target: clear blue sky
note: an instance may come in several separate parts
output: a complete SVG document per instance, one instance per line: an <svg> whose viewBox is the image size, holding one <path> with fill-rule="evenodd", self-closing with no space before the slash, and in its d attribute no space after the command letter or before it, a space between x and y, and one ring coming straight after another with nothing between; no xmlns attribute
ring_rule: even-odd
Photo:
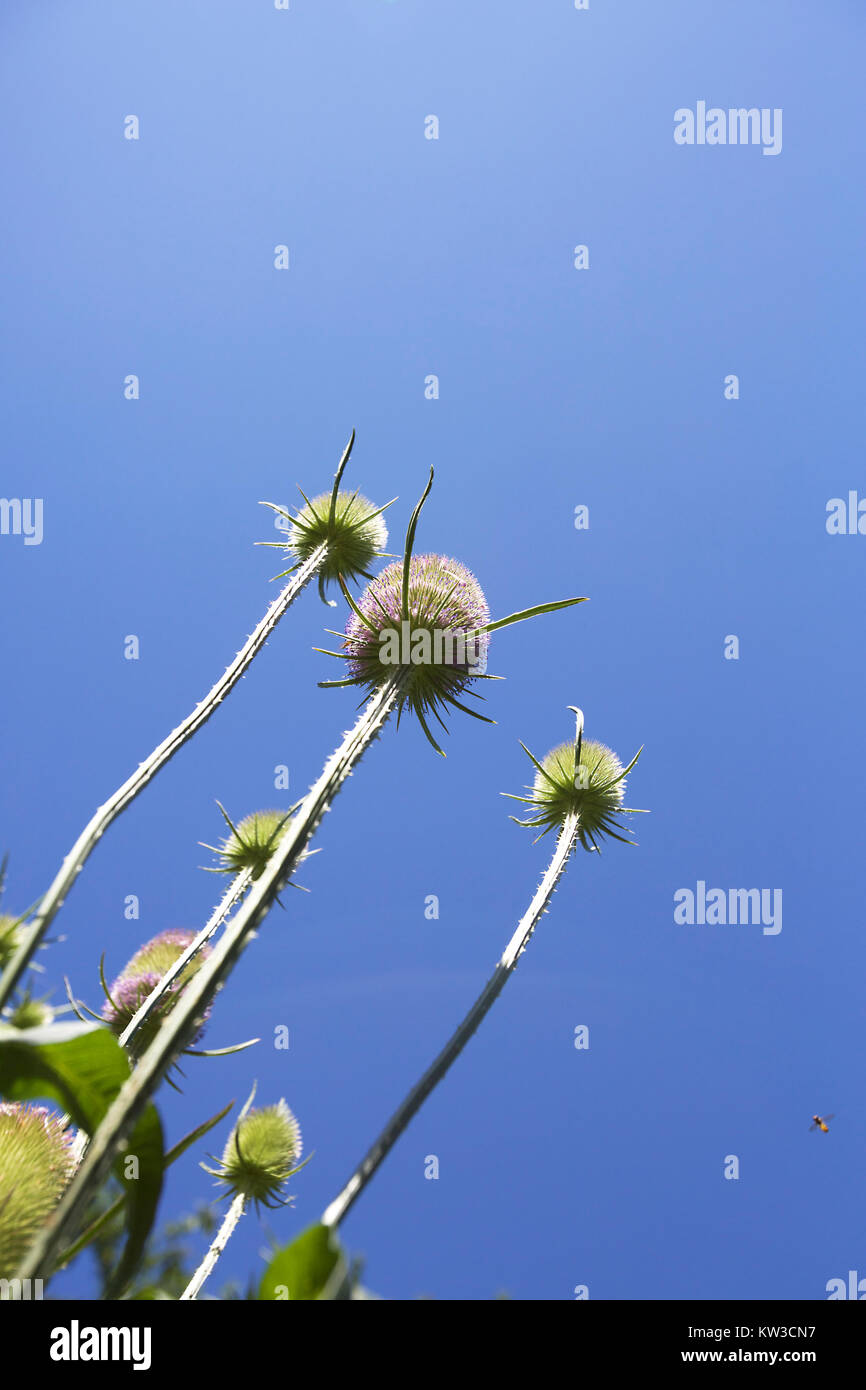
<svg viewBox="0 0 866 1390"><path fill-rule="evenodd" d="M490 729L458 715L442 761L414 725L388 729L333 807L300 882L242 960L211 1019L209 1046L261 1035L259 1048L231 1059L189 1062L185 1094L160 1097L170 1142L257 1079L261 1102L286 1096L316 1157L296 1181L297 1207L267 1220L282 1242L316 1219L486 979L534 888L549 851L506 818L529 771L518 738L540 754L570 735L570 703L585 709L588 732L627 756L647 745L629 788L641 846L577 858L502 1000L345 1223L344 1238L384 1297L565 1299L582 1283L594 1298L824 1298L827 1280L865 1269L862 813L864 536L827 535L826 501L866 487L862 456L864 9L853 0L595 1L582 13L567 0L295 0L281 13L267 0L167 0L3 5L0 116L4 132L2 496L44 499L43 544L1 536L4 745L0 841L12 858L4 908L20 911L43 891L86 818L210 686L274 595L271 515L256 505L325 489L351 427L359 432L349 475L402 532L431 464L437 471L418 546L456 556L478 575L494 614L577 593L591 603L499 634L491 644ZM113 976L142 941L169 926L198 927L216 898L202 842L220 835L216 797L236 816L300 798L355 713L352 692L316 689L335 664L313 651L337 616L307 592L227 704L105 837L55 926L65 939L41 957L60 1003L63 974L97 1007L99 954ZM676 145L673 112L697 105L783 109L783 150ZM676 925L673 894L697 885L782 889L784 927ZM160 1213L168 1220L213 1191L191 1155L171 1172ZM248 1216L221 1263L226 1278L261 1270L262 1229ZM83 1264L57 1290L86 1296L94 1286ZM807 1132L814 1110L838 1113L829 1136ZM274 791L274 767L290 766L290 792ZM140 895L141 921L124 920L126 895ZM126 635L140 637L140 660L123 660ZM274 270L274 246L285 243L292 268ZM291 1029L288 1053L271 1045L280 1023ZM590 1050L574 1050L576 1025L589 1025ZM574 270L575 245L589 246L589 270ZM440 896L440 920L425 920L426 895ZM423 138L426 116L439 116L439 141ZM723 658L727 635L739 636L740 660ZM129 373L140 376L140 400L122 394ZM739 1157L740 1179L724 1180L726 1155ZM440 1180L423 1178L428 1154L439 1156ZM440 399L424 399L427 374L439 376ZM123 138L129 114L140 117L140 140Z"/></svg>

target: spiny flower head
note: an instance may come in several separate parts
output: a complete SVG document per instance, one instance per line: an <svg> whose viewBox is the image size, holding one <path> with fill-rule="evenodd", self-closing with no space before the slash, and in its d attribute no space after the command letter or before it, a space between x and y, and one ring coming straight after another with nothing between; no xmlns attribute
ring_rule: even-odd
<svg viewBox="0 0 866 1390"><path fill-rule="evenodd" d="M283 578L308 560L324 542L327 546L326 556L318 573L320 595L324 598L324 587L328 580L370 578L370 566L383 554L388 535L382 514L391 503L379 508L359 493L340 489L339 484L356 436L354 430L338 468L332 490L310 499L299 489L305 505L293 515L272 503L263 503L283 517L287 532L286 543L262 542L283 549L295 563L275 578Z"/></svg>
<svg viewBox="0 0 866 1390"><path fill-rule="evenodd" d="M105 988L106 1002L101 1013L113 1033L118 1036L124 1031L155 987L195 938L196 932L184 929L168 929L150 940L136 952L109 989ZM152 1040L162 1021L178 1002L179 995L210 953L210 948L205 945L171 984L129 1045L135 1055L140 1055ZM199 1021L199 1027L190 1045L200 1038L211 1009L209 1005Z"/></svg>
<svg viewBox="0 0 866 1390"><path fill-rule="evenodd" d="M218 1168L201 1167L214 1176L226 1190L225 1195L233 1197L240 1193L248 1199L269 1207L285 1204L282 1197L285 1184L297 1169L302 1150L302 1138L298 1122L284 1100L268 1107L250 1110L251 1096L227 1142Z"/></svg>
<svg viewBox="0 0 866 1390"><path fill-rule="evenodd" d="M24 1030L43 1026L51 1022L54 1017L54 1011L44 998L33 998L28 989L21 997L18 1002L11 1006L4 1018L11 1026Z"/></svg>
<svg viewBox="0 0 866 1390"><path fill-rule="evenodd" d="M244 818L235 826L224 809L220 804L220 810L231 832L219 847L204 845L217 854L220 862L218 871L234 874L250 869L252 880L260 877L276 847L282 832L288 827L290 815L284 811L270 810L255 812Z"/></svg>
<svg viewBox="0 0 866 1390"><path fill-rule="evenodd" d="M23 937L23 925L20 919L6 914L0 914L0 970L3 970L16 953Z"/></svg>
<svg viewBox="0 0 866 1390"><path fill-rule="evenodd" d="M623 805L626 778L640 755L641 749L626 768L609 746L583 738L583 715L575 709L578 718L576 739L553 748L539 763L525 745L521 744L536 768L535 780L528 797L511 797L527 804L533 813L529 819L515 821L522 826L541 829L542 834L562 826L572 815L577 817L579 839L585 850L599 850L598 842L609 836L629 845L635 843L617 831L626 829L616 818L623 814L639 813Z"/></svg>
<svg viewBox="0 0 866 1390"><path fill-rule="evenodd" d="M342 580L340 585L352 611L343 634L343 651L325 653L346 660L349 674L345 680L319 683L324 686L357 685L371 693L396 676L398 715L408 708L417 716L426 736L438 753L443 751L433 738L425 718L432 713L445 729L440 711L451 705L488 723L495 722L462 704L459 698L464 692L481 699L470 687L477 678L492 679L485 671L490 633L508 625L585 600L573 599L540 605L492 622L483 591L474 575L461 562L439 554L412 555L418 518L432 484L432 468L429 481L408 526L403 560L388 565L355 602Z"/></svg>
<svg viewBox="0 0 866 1390"><path fill-rule="evenodd" d="M67 1128L65 1119L44 1107L0 1101L0 1279L12 1277L33 1240L51 1215L72 1175L76 1165L73 1149L74 1132Z"/></svg>
<svg viewBox="0 0 866 1390"><path fill-rule="evenodd" d="M483 628L489 621L489 609L478 581L462 563L437 554L413 556L409 565L408 604L403 608L403 562L393 562L369 585L358 602L358 613L352 612L346 624L344 646L352 681L369 689L376 689L399 665L401 672L400 708L408 706L423 720L425 715L449 704L462 708L458 698L471 684L475 676L485 671L489 638Z"/></svg>
<svg viewBox="0 0 866 1390"><path fill-rule="evenodd" d="M387 529L379 509L362 495L341 490L336 495L333 519L331 519L331 494L325 493L305 502L305 506L290 520L286 548L300 562L306 560L324 540L328 542L328 553L321 572L324 580L335 579L341 574L347 579L358 574L366 576L370 566L383 551L388 539Z"/></svg>

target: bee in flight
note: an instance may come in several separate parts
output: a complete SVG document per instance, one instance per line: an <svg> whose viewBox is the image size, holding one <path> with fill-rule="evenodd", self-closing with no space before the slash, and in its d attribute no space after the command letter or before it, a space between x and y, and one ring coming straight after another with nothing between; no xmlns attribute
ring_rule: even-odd
<svg viewBox="0 0 866 1390"><path fill-rule="evenodd" d="M828 1122L835 1117L832 1113L822 1117L815 1115L812 1118L812 1123L810 1126L810 1132L819 1129L824 1132L828 1132Z"/></svg>

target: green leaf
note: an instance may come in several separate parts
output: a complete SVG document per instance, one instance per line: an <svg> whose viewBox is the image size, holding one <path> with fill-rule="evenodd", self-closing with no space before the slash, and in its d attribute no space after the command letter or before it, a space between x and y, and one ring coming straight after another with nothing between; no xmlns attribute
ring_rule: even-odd
<svg viewBox="0 0 866 1390"><path fill-rule="evenodd" d="M94 1134L110 1105L131 1073L125 1052L107 1028L91 1023L63 1023L27 1030L0 1025L0 1095L19 1101L46 1098L56 1100L88 1135ZM164 1161L161 1123L152 1104L144 1111L114 1169L126 1193L126 1246L108 1294L116 1298L135 1271L154 1220L161 1190ZM127 1157L137 1157L138 1178L126 1177L124 1169Z"/></svg>
<svg viewBox="0 0 866 1390"><path fill-rule="evenodd" d="M322 1224L316 1224L305 1231L292 1243L275 1254L262 1279L258 1297L262 1301L301 1300L317 1300L324 1295L328 1297L339 1264L345 1267L345 1260L332 1229Z"/></svg>

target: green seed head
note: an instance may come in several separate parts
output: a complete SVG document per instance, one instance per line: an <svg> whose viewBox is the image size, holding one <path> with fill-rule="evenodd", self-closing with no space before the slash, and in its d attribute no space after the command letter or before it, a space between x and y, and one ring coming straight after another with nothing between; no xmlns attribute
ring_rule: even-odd
<svg viewBox="0 0 866 1390"><path fill-rule="evenodd" d="M215 852L218 856L221 870L227 873L235 874L249 869L256 880L264 870L284 830L288 827L290 818L285 811L267 810L250 814L235 826L223 810L224 816L231 832Z"/></svg>
<svg viewBox="0 0 866 1390"><path fill-rule="evenodd" d="M618 832L626 829L616 817L636 813L623 805L627 775L635 765L639 752L626 768L615 753L606 745L582 737L583 716L578 713L578 731L576 739L552 749L539 763L522 744L537 770L529 796L511 798L524 802L530 807L531 817L516 822L525 827L540 828L542 834L562 826L571 817L577 816L579 839L585 850L598 850L600 841L608 837L630 844L634 842Z"/></svg>
<svg viewBox="0 0 866 1390"><path fill-rule="evenodd" d="M282 578L309 560L324 543L327 548L323 562L318 569L319 596L325 601L325 585L328 580L339 579L344 583L362 576L369 579L371 563L382 556L388 533L381 515L391 503L379 509L358 493L341 490L340 483L354 444L355 434L353 430L337 469L331 491L309 500L301 490L304 505L293 517L282 507L269 502L263 503L282 517L287 538L283 546L275 542L259 542L283 549L293 563L276 578Z"/></svg>
<svg viewBox="0 0 866 1390"><path fill-rule="evenodd" d="M0 970L4 969L15 954L22 940L23 926L16 917L5 914L0 914Z"/></svg>
<svg viewBox="0 0 866 1390"><path fill-rule="evenodd" d="M33 998L27 991L10 1010L7 1019L11 1026L21 1029L26 1029L44 1026L53 1020L54 1012L44 999Z"/></svg>
<svg viewBox="0 0 866 1390"><path fill-rule="evenodd" d="M75 1161L71 1147L73 1135L61 1117L43 1107L0 1102L0 1278L11 1278L33 1240L51 1215L74 1171Z"/></svg>
<svg viewBox="0 0 866 1390"><path fill-rule="evenodd" d="M323 581L334 580L341 574L346 581L362 576L367 577L371 566L383 552L388 540L387 529L379 509L362 495L341 490L337 493L332 515L332 494L324 493L307 502L290 521L287 542L287 552L299 563L306 561L323 542L327 542L327 555L320 574Z"/></svg>
<svg viewBox="0 0 866 1390"><path fill-rule="evenodd" d="M250 1200L269 1207L283 1204L282 1195L285 1184L297 1169L302 1149L301 1131L297 1121L284 1100L280 1100L276 1105L249 1111L242 1115L227 1141L218 1169L203 1167L218 1179L232 1198L240 1192Z"/></svg>

